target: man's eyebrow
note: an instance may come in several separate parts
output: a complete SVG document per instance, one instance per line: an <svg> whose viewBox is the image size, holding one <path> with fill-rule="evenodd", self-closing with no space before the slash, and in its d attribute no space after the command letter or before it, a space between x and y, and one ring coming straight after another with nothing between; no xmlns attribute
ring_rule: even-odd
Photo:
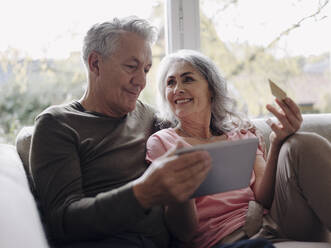
<svg viewBox="0 0 331 248"><path fill-rule="evenodd" d="M138 59L135 57L131 57L129 60L133 61L138 64L140 63L139 59Z"/></svg>
<svg viewBox="0 0 331 248"><path fill-rule="evenodd" d="M132 58L131 56L131 61L132 59L135 63L140 64L141 63L140 60L133 56ZM146 65L151 67L152 66L152 62L151 61L149 64Z"/></svg>

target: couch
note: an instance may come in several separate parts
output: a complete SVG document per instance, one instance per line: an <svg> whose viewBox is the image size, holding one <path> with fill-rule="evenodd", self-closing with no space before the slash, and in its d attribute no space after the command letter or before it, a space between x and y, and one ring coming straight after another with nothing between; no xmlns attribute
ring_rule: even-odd
<svg viewBox="0 0 331 248"><path fill-rule="evenodd" d="M28 169L28 158L31 135L33 131L33 127L25 127L18 134L15 145L0 144L0 231L0 248L32 247L34 248L49 247L42 225L36 203L30 189L29 184L30 179L27 173ZM301 131L316 132L331 141L331 114L312 114L303 116L304 119ZM331 243L283 242L275 245L279 248L322 248L331 247ZM264 119L255 119L254 123L261 132L266 142L267 148L269 147L269 135L271 130Z"/></svg>

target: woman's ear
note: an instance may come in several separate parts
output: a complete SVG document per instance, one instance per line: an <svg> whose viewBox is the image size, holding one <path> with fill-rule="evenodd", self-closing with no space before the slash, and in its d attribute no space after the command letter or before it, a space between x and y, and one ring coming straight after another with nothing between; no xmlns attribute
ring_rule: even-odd
<svg viewBox="0 0 331 248"><path fill-rule="evenodd" d="M214 100L214 93L212 91L210 94L210 102L212 103Z"/></svg>
<svg viewBox="0 0 331 248"><path fill-rule="evenodd" d="M89 71L94 74L98 76L99 74L99 66L100 56L99 54L95 52L91 52L88 58L88 61Z"/></svg>
<svg viewBox="0 0 331 248"><path fill-rule="evenodd" d="M210 96L209 94L210 98L210 102L212 103L214 100L214 93L209 84L208 90L209 88L209 92Z"/></svg>

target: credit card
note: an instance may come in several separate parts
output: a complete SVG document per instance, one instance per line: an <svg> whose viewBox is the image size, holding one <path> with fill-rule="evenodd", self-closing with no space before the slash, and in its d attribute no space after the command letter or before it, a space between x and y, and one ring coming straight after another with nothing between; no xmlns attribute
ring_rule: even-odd
<svg viewBox="0 0 331 248"><path fill-rule="evenodd" d="M271 90L272 95L276 97L277 99L282 101L283 100L285 99L287 95L285 91L284 91L272 81L273 80L268 79L270 88Z"/></svg>

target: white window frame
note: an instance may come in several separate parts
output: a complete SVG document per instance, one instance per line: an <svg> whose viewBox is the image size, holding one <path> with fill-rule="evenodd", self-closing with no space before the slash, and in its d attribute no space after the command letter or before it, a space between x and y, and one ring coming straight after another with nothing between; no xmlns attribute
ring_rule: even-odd
<svg viewBox="0 0 331 248"><path fill-rule="evenodd" d="M196 50L200 51L200 19L199 4L199 0L166 0L165 12L166 22L165 20L166 54L174 52L180 49L189 49Z"/></svg>

